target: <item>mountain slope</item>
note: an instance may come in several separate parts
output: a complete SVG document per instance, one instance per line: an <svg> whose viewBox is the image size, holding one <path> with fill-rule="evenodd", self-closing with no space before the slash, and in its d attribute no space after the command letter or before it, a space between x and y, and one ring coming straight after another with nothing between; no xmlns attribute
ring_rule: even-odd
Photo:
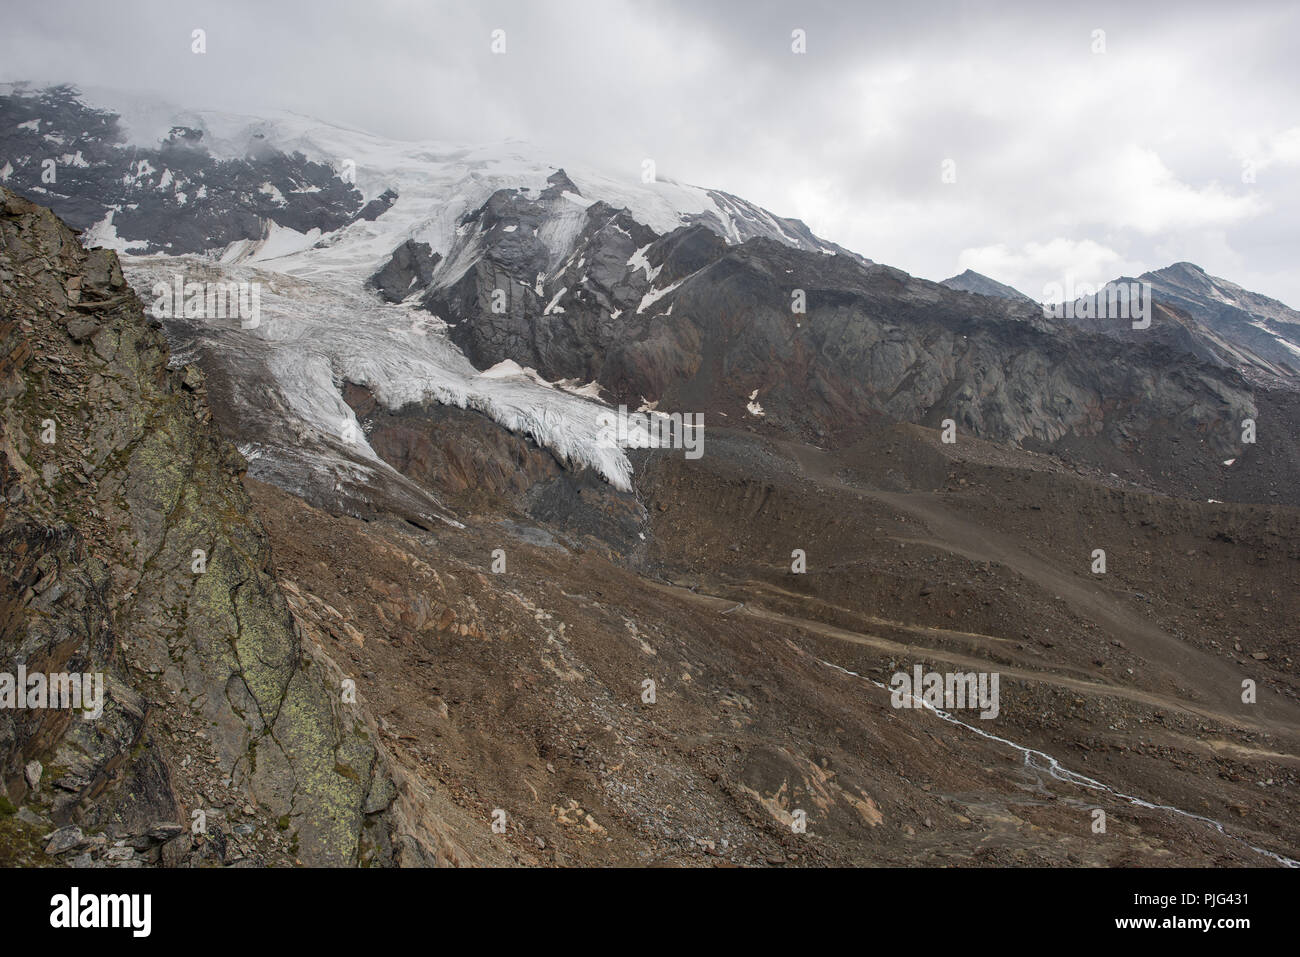
<svg viewBox="0 0 1300 957"><path fill-rule="evenodd" d="M199 370L167 371L167 345L125 282L114 253L84 250L54 215L0 188L0 333L2 339L0 564L4 672L99 673L107 681L102 717L92 721L69 709L4 710L0 717L0 756L9 799L27 805L30 842L41 829L63 828L52 853L99 853L110 840L128 848L117 860L206 863L425 863L454 860L461 853L424 819L423 798L388 757L366 712L344 700L339 668L299 633L273 576L268 541L239 480L245 464L212 423ZM206 829L190 837L198 812Z"/></svg>
<svg viewBox="0 0 1300 957"><path fill-rule="evenodd" d="M1273 367L1270 371L1279 375L1300 378L1300 313L1271 298L1246 290L1234 283L1209 275L1198 266L1184 262L1143 274L1138 280L1152 283L1154 297L1182 310L1225 345L1228 355L1239 360L1254 356Z"/></svg>
<svg viewBox="0 0 1300 957"><path fill-rule="evenodd" d="M1207 275L1201 267L1183 262L1135 277L1119 277L1096 294L1078 298L1068 310L1076 326L1133 342L1159 340L1171 348L1189 353L1202 362L1229 368L1270 389L1280 388L1290 391L1300 388L1300 313L1275 300L1248 291L1231 282ZM1105 317L1108 288L1136 289L1147 283L1152 301L1166 308L1153 318L1150 328L1133 329L1128 321L1086 317Z"/></svg>
<svg viewBox="0 0 1300 957"><path fill-rule="evenodd" d="M538 240L547 267L564 259L594 200L603 196L642 232L696 222L734 242L762 235L829 253L838 248L817 239L802 224L777 217L727 194L661 181L618 180L597 172L574 173L586 196L568 175L513 148L490 150L392 142L289 114L267 119L185 111L125 100L117 113L87 106L69 87L35 91L11 86L0 100L0 179L66 214L87 230L86 241L125 252L170 254L127 259L127 276L143 292L175 281L252 282L265 292L266 321L253 328L166 314L164 324L177 352L197 362L214 382L217 416L249 456L254 474L361 514L396 500L418 522L438 521L439 506L379 461L340 395L343 379L363 385L392 407L428 399L483 411L507 427L530 435L568 466L592 469L619 488L630 485L627 461L621 450L602 445L596 420L600 406L528 375L478 374L446 340L443 322L377 303L365 287L396 248L430 248L421 287L397 277L410 295L455 283L480 257L464 219L503 189L550 203ZM52 144L64 152L56 161L56 183L42 183L43 159ZM520 350L521 366L539 364ZM587 379L567 384L579 392Z"/></svg>

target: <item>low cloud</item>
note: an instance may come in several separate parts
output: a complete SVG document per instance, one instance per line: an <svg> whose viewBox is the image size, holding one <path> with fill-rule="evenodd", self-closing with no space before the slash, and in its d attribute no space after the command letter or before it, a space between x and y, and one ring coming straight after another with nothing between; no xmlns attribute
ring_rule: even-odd
<svg viewBox="0 0 1300 957"><path fill-rule="evenodd" d="M484 143L514 138L533 142L562 163L582 161L634 179L648 156L664 176L741 194L875 260L938 280L978 260L1004 283L1040 285L1036 251L1064 249L1082 256L1073 269L1160 267L1162 251L1177 247L1204 251L1208 271L1239 281L1243 262L1261 291L1300 306L1299 244L1291 213L1300 203L1300 133L1292 110L1300 66L1290 47L1300 25L1300 7L1243 0L1228 14L1215 2L1095 2L1079 9L1037 3L897 5L888 9L828 2L640 3L629 0L456 3L318 1L312 5L143 1L127 6L72 0L54 7L31 4L7 12L0 48L3 79L59 80L156 94L188 107L254 112L286 108L395 138ZM207 54L189 52L194 28L207 30ZM491 53L491 34L505 30L506 53ZM790 49L794 29L805 31L807 53ZM943 161L952 159L956 179L942 179Z"/></svg>

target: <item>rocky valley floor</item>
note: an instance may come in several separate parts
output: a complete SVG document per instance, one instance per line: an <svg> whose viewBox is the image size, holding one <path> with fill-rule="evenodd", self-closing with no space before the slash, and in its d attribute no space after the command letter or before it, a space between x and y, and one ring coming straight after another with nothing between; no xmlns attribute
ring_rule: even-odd
<svg viewBox="0 0 1300 957"><path fill-rule="evenodd" d="M978 444L945 448L929 429L888 425L837 455L717 427L698 462L660 451L637 462L644 542L622 551L586 532L582 508L543 524L484 491L447 489L465 527L428 532L396 519L364 521L327 514L267 484L247 483L273 543L276 571L298 623L357 683L395 755L447 808L470 860L522 864L875 865L1276 865L1300 848L1296 819L1300 726L1292 655L1300 515L1294 509L1192 504L1074 474L1052 460ZM891 707L889 676L914 669L1001 673L1001 707L996 719ZM1107 548L1108 573L1091 573L1092 548ZM1258 704L1242 704L1242 678L1258 682ZM791 572L793 549L806 551L806 572ZM1096 808L1105 811L1105 833L1094 830ZM504 811L505 834L490 828ZM807 832L791 826L802 809Z"/></svg>

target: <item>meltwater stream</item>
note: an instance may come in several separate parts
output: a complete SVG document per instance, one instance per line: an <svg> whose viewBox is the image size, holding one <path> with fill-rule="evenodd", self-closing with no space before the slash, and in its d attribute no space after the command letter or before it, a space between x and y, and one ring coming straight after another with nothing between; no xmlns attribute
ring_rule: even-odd
<svg viewBox="0 0 1300 957"><path fill-rule="evenodd" d="M1154 803L1119 791L1099 781L1065 768L1056 758L1044 752L1024 746L966 723L914 696L913 701L943 720L1020 752L1024 755L1025 765L1032 770L1045 772L1055 779L1089 789L1101 791L1132 805L1148 809L1167 811L1209 826L1224 836L1288 868L1300 868L1300 862L1256 846L1229 832L1216 820L1171 806ZM886 691L890 690L885 684L817 657L820 663L828 667L872 684Z"/></svg>

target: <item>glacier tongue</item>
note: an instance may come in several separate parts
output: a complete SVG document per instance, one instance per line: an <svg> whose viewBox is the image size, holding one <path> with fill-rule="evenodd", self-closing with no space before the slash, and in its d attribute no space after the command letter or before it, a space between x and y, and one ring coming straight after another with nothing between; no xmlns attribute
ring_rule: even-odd
<svg viewBox="0 0 1300 957"><path fill-rule="evenodd" d="M350 275L292 276L248 265L221 263L190 257L122 256L124 271L149 311L153 309L155 283L172 287L178 275L188 282L259 283L260 323L254 328L242 328L239 319L166 319L165 325L179 357L219 349L213 364L235 371L234 402L250 417L275 419L264 427L298 437L286 446L306 447L308 437L320 456L337 458L336 470L355 469L357 460L390 472L371 449L340 389L346 380L368 387L389 410L426 400L480 411L508 429L530 436L568 466L592 468L620 491L631 490L631 465L622 450L601 439L600 413L608 406L543 384L534 376L479 373L445 334L445 324L414 306L386 304ZM270 373L260 377L248 371L257 368Z"/></svg>

